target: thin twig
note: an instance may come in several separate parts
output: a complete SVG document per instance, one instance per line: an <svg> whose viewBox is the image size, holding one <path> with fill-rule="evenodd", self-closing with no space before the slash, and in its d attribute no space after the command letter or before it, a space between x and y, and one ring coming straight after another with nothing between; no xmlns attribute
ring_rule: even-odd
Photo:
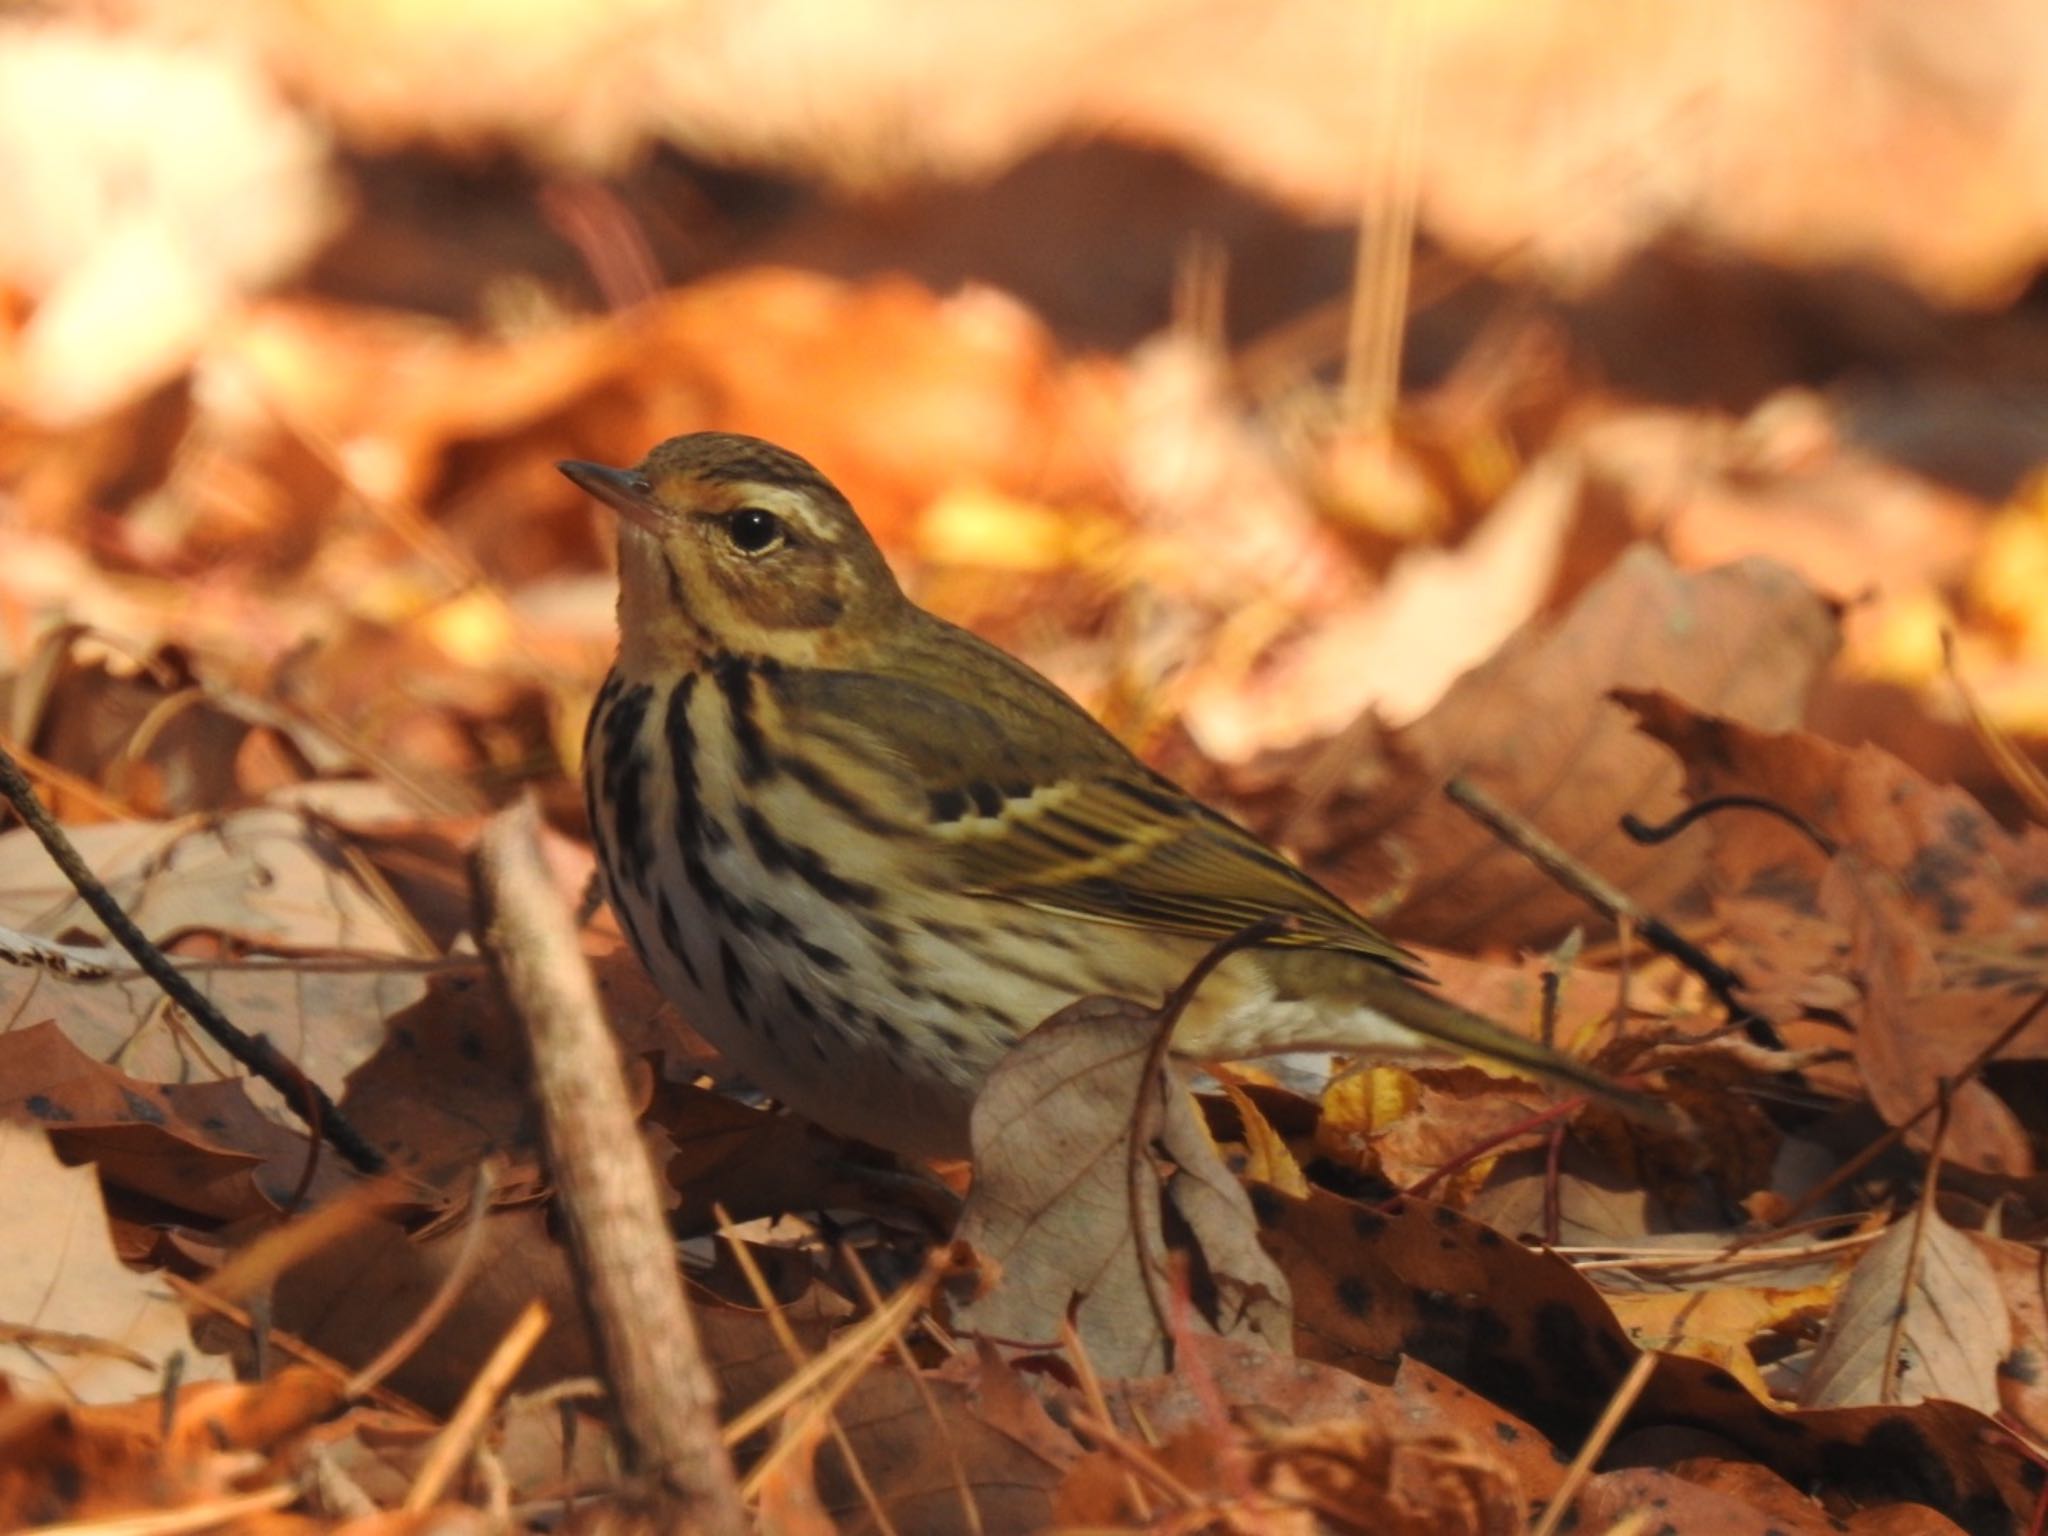
<svg viewBox="0 0 2048 1536"><path fill-rule="evenodd" d="M1419 24L1416 0L1388 0L1375 10L1382 26L1375 51L1378 80L1369 97L1378 107L1364 141L1368 169L1361 197L1359 240L1353 275L1352 309L1342 385L1343 417L1348 426L1378 432L1390 431L1398 401L1403 337L1409 309L1414 240L1421 182L1421 96L1429 29Z"/></svg>
<svg viewBox="0 0 2048 1536"><path fill-rule="evenodd" d="M775 1443L750 1470L740 1487L744 1498L756 1498L763 1483L836 1405L865 1374L875 1356L907 1327L912 1316L928 1299L928 1290L913 1282L870 1320L875 1326L862 1336L863 1347L835 1365L837 1373L822 1385L813 1385L801 1398L801 1404ZM830 1354L819 1357L820 1364L831 1358Z"/></svg>
<svg viewBox="0 0 2048 1536"><path fill-rule="evenodd" d="M1062 1319L1061 1345L1072 1364L1090 1412L1103 1423L1114 1425L1114 1420L1097 1371L1070 1313ZM1127 1466L1123 1471L1126 1495L1138 1520L1149 1524L1153 1517L1153 1510L1136 1475Z"/></svg>
<svg viewBox="0 0 2048 1536"><path fill-rule="evenodd" d="M1556 1492L1530 1536L1555 1536L1598 1460L1643 1391L1660 1358L1656 1352L1646 1350L1639 1354L1630 1370L1610 1398L1598 1421L1568 1468Z"/></svg>
<svg viewBox="0 0 2048 1536"><path fill-rule="evenodd" d="M1882 1231L1858 1232L1797 1247L1752 1248L1733 1258L1722 1259L1723 1248L1708 1252L1645 1248L1618 1250L1607 1247L1555 1246L1551 1249L1583 1274L1611 1270L1660 1274L1668 1284L1722 1277L1731 1272L1777 1268L1812 1262L1822 1257L1870 1246L1883 1235ZM1606 1257L1580 1258L1580 1253L1600 1253Z"/></svg>
<svg viewBox="0 0 2048 1536"><path fill-rule="evenodd" d="M1543 1202L1544 1242L1546 1247L1554 1247L1561 1239L1562 1217L1562 1162L1566 1125L1561 1121L1552 1126L1546 1140L1543 1187Z"/></svg>
<svg viewBox="0 0 2048 1536"><path fill-rule="evenodd" d="M481 933L532 1046L534 1080L585 1312L613 1395L614 1418L628 1467L645 1478L658 1523L717 1536L741 1536L747 1525L716 1417L717 1393L681 1283L658 1186L628 1098L619 1047L606 1022L586 958L542 859L537 812L530 796L492 819L480 839L476 864Z"/></svg>
<svg viewBox="0 0 2048 1536"><path fill-rule="evenodd" d="M211 1294L199 1284L166 1269L158 1277L174 1291L190 1309L207 1311L228 1321L255 1337L259 1322L245 1309ZM346 1386L353 1374L348 1367L283 1329L268 1325L264 1330L267 1342L335 1384L337 1391ZM367 1394L369 1401L390 1412L425 1423L435 1418L423 1408L385 1386L373 1386Z"/></svg>
<svg viewBox="0 0 2048 1536"><path fill-rule="evenodd" d="M207 1277L203 1288L213 1297L232 1302L266 1290L280 1274L374 1220L396 1197L401 1187L398 1180L380 1180L353 1186L315 1210L263 1232L237 1250Z"/></svg>
<svg viewBox="0 0 2048 1536"><path fill-rule="evenodd" d="M89 781L27 750L21 742L0 735L0 749L14 755L30 779L39 779L81 802L88 808L110 821L140 820L140 813L125 802L112 798Z"/></svg>
<svg viewBox="0 0 2048 1536"><path fill-rule="evenodd" d="M333 1100L263 1036L246 1034L223 1015L133 922L42 805L16 760L0 747L0 789L93 914L157 986L244 1067L279 1091L290 1109L362 1172L382 1173L387 1160L347 1120Z"/></svg>
<svg viewBox="0 0 2048 1536"><path fill-rule="evenodd" d="M735 1415L720 1432L726 1446L736 1446L802 1402L835 1401L844 1389L839 1380L849 1385L909 1322L928 1300L948 1261L934 1252L921 1275L889 1298L882 1308L836 1336L828 1348L812 1358L808 1365Z"/></svg>
<svg viewBox="0 0 2048 1536"><path fill-rule="evenodd" d="M1626 918L1649 945L1674 959L1698 976L1735 1019L1755 1037L1775 1046L1781 1044L1772 1026L1739 999L1743 979L1644 908L1622 890L1578 860L1525 819L1461 774L1444 785L1447 797L1568 890L1617 921Z"/></svg>
<svg viewBox="0 0 2048 1536"><path fill-rule="evenodd" d="M1942 634L1944 671L1961 700L1978 743L2036 822L2048 825L2048 776L2016 747L2007 734L1992 721L1961 674L1956 655L1954 632L1945 627Z"/></svg>
<svg viewBox="0 0 2048 1536"><path fill-rule="evenodd" d="M1144 1446L1130 1438L1111 1420L1098 1419L1092 1412L1073 1410L1070 1415L1071 1423L1100 1449L1120 1460L1133 1472L1151 1483L1156 1492L1189 1509L1200 1507L1205 1501L1197 1491L1179 1478Z"/></svg>

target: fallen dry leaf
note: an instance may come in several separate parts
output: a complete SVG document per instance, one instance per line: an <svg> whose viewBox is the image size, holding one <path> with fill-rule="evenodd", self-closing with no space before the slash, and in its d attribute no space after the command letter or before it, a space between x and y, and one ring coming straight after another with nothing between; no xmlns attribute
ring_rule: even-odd
<svg viewBox="0 0 2048 1536"><path fill-rule="evenodd" d="M0 1033L0 1117L42 1125L56 1150L72 1162L91 1162L107 1184L150 1198L166 1210L220 1222L272 1216L289 1202L304 1169L307 1147L257 1115L237 1080L217 1084L217 1094L142 1081L83 1055L54 1021ZM281 1154L274 1163L230 1136L260 1126L277 1135L264 1141ZM330 1168L325 1186L334 1186L344 1177ZM204 1118L186 1118L196 1107Z"/></svg>
<svg viewBox="0 0 2048 1536"><path fill-rule="evenodd" d="M0 1409L9 1415L10 1433L0 1456L0 1524L9 1530L181 1512L263 1482L271 1452L337 1407L336 1385L330 1377L301 1366L285 1366L262 1382L188 1381L171 1403L158 1394L110 1405L24 1401L0 1382Z"/></svg>
<svg viewBox="0 0 2048 1536"><path fill-rule="evenodd" d="M1672 846L1643 848L1620 832L1624 812L1659 821L1678 810L1681 767L1634 732L1629 715L1605 698L1616 685L1655 686L1770 729L1795 722L1808 689L1837 643L1834 610L1788 571L1758 560L1697 574L1681 573L1651 548L1639 545L1589 588L1563 620L1533 623L1458 682L1426 716L1369 751L1374 733L1364 729L1259 763L1237 802L1254 824L1291 846L1314 873L1363 905L1399 898L1381 921L1403 938L1455 948L1536 946L1587 918L1585 906L1442 798L1442 785L1463 771L1575 856L1656 910L1690 889L1702 871L1700 855Z"/></svg>
<svg viewBox="0 0 2048 1536"><path fill-rule="evenodd" d="M1369 1427L1396 1440L1407 1437L1485 1447L1485 1455L1470 1458L1474 1469L1505 1476L1521 1501L1547 1499L1564 1474L1553 1446L1527 1424L1420 1361L1404 1357L1388 1385L1309 1360L1292 1359L1241 1341L1197 1336L1186 1341L1180 1367L1171 1375L1128 1379L1107 1388L1108 1406L1120 1430L1151 1443L1217 1427L1217 1403L1247 1405L1233 1419L1247 1434L1196 1469L1193 1485L1228 1494L1246 1486L1253 1456L1262 1453L1259 1436L1320 1426ZM1062 1491L1064 1512L1078 1519L1080 1498L1121 1500L1123 1478L1094 1478L1096 1489L1086 1493L1077 1483L1079 1468ZM1098 1470L1120 1473L1124 1463L1111 1457Z"/></svg>
<svg viewBox="0 0 2048 1536"><path fill-rule="evenodd" d="M1607 1529L1647 1509L1655 1512L1660 1529L1674 1536L1832 1536L1844 1530L1865 1531L1862 1521L1847 1526L1816 1500L1804 1499L1788 1486L1775 1496L1750 1484L1737 1489L1712 1486L1674 1472L1653 1468L1634 1468L1602 1473L1590 1480L1575 1507L1581 1522L1593 1529ZM1886 1508L1904 1523L1888 1529L1940 1536L1960 1535L1960 1528L1930 1507L1895 1504Z"/></svg>
<svg viewBox="0 0 2048 1536"><path fill-rule="evenodd" d="M1991 1264L1970 1239L1930 1209L1901 1219L1857 1259L1806 1375L1800 1401L1811 1408L1888 1402L1911 1403L1937 1397L1973 1406L1988 1415L2000 1410L1998 1375L2012 1342L2012 1326Z"/></svg>
<svg viewBox="0 0 2048 1536"><path fill-rule="evenodd" d="M1303 1202L1258 1190L1262 1239L1288 1277L1296 1296L1295 1350L1303 1356L1375 1377L1402 1356L1422 1361L1481 1393L1562 1443L1584 1430L1636 1353L1597 1292L1562 1259L1530 1250L1446 1207L1407 1197L1375 1209L1320 1190Z"/></svg>
<svg viewBox="0 0 2048 1536"><path fill-rule="evenodd" d="M1781 820L1749 809L1724 812L1686 836L1710 859L1714 901L1729 917L1735 970L1747 973L1751 952L1779 1007L1806 996L1847 1017L1858 1071L1880 1113L1894 1123L1921 1110L1937 1081L1951 1078L2048 985L2048 829L2007 833L1966 792L1933 785L1875 746L1847 747L1800 732L1770 733L1695 711L1665 695L1620 694L1648 731L1680 753L1694 798L1734 793L1759 796L1801 817L1840 847L1833 855ZM2024 1173L2035 1155L2018 1117L1981 1081L1958 1085L1946 1155L1970 1166ZM2013 1060L2048 1055L2048 1023L2036 1021L2006 1048ZM1816 993L1806 975L1836 984Z"/></svg>
<svg viewBox="0 0 2048 1536"><path fill-rule="evenodd" d="M972 1501L980 1529L991 1532L1044 1529L1052 1512L1053 1492L1067 1468L1081 1455L1081 1447L1019 1379L993 1359L966 1357L916 1383L892 1362L870 1372L850 1390L835 1412L869 1483L896 1531L938 1533L971 1528L962 1501ZM819 1450L819 1488L827 1510L841 1531L867 1533L877 1530L834 1447Z"/></svg>
<svg viewBox="0 0 2048 1536"><path fill-rule="evenodd" d="M589 1374L593 1367L575 1280L540 1206L532 1203L487 1212L480 1258L455 1310L389 1379L390 1388L434 1411L451 1410L515 1318L537 1297L549 1307L552 1322L518 1379L525 1389ZM390 1220L370 1223L346 1244L314 1253L285 1273L277 1282L272 1313L275 1323L354 1368L363 1365L410 1324L445 1280L465 1239L459 1226L417 1238ZM706 1358L718 1380L726 1413L736 1413L788 1376L791 1365L762 1313L697 1292L696 1321ZM782 1305L783 1314L805 1350L815 1352L848 1308L829 1293L817 1288Z"/></svg>
<svg viewBox="0 0 2048 1536"><path fill-rule="evenodd" d="M1285 1281L1257 1246L1250 1202L1223 1164L1171 1064L1163 1081L1148 1081L1147 1058L1160 1026L1160 1010L1113 998L1083 998L1033 1030L998 1064L976 1101L972 1122L976 1177L956 1233L996 1265L998 1278L991 1290L955 1311L957 1326L1011 1346L1050 1349L1070 1316L1099 1372L1117 1377L1161 1368L1169 1357L1170 1333L1152 1298L1170 1285L1161 1201L1184 1223L1209 1307L1186 1315L1186 1327L1285 1346L1289 1305ZM1132 1151L1141 1104L1148 1095L1161 1102L1154 1143ZM1138 1158L1144 1193L1132 1196L1132 1157ZM1153 1171L1156 1158L1173 1165L1162 1181Z"/></svg>
<svg viewBox="0 0 2048 1536"><path fill-rule="evenodd" d="M8 1226L16 1238L0 1247L0 1371L28 1392L84 1403L119 1403L157 1393L175 1359L184 1382L230 1380L229 1362L194 1348L179 1301L159 1277L130 1270L115 1254L96 1176L89 1168L64 1168L41 1131L0 1119L0 1187L7 1191Z"/></svg>
<svg viewBox="0 0 2048 1536"><path fill-rule="evenodd" d="M2024 1243L1971 1231L1966 1234L1989 1264L2011 1325L2014 1345L1996 1373L2002 1411L2039 1439L2048 1438L2048 1379L2044 1379L2044 1364L2048 1364L2048 1255L2038 1244Z"/></svg>
<svg viewBox="0 0 2048 1536"><path fill-rule="evenodd" d="M11 167L15 213L0 236L0 280L39 296L30 323L0 351L0 398L12 410L55 425L87 422L176 375L240 296L290 273L325 231L334 209L325 137L303 113L283 100L249 56L54 17L9 19L0 49L0 160Z"/></svg>
<svg viewBox="0 0 2048 1536"><path fill-rule="evenodd" d="M1868 265L1957 301L2001 297L2026 280L2041 254L2042 200L2027 174L2042 156L2027 67L2044 46L2037 14L2019 2L1986 6L1967 41L1919 11L1787 9L1753 0L1705 15L1656 7L1590 15L1568 4L1478 5L1406 16L1237 0L1193 15L1161 0L1104 13L1073 3L1002 17L910 0L845 15L811 0L785 0L699 18L604 5L522 20L410 8L364 17L337 5L207 15L204 36L257 57L372 153L417 139L471 156L510 141L548 163L607 170L652 136L671 137L696 159L769 166L777 175L827 178L845 189L898 190L936 176L982 180L1047 143L1107 134L1202 161L1319 221L1355 217L1360 189L1384 174L1385 143L1403 107L1413 106L1422 210L1435 235L1475 266L1503 262L1585 292L1651 244L1690 227L1756 261L1838 270ZM780 67L765 81L751 65L772 55ZM1812 102L1838 107L1816 123ZM1114 225L1116 206L1090 212Z"/></svg>

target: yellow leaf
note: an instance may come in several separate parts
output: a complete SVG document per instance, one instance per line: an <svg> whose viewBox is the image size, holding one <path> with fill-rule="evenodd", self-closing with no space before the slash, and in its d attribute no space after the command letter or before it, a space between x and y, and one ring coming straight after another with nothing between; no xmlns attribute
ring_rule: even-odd
<svg viewBox="0 0 2048 1536"><path fill-rule="evenodd" d="M1225 1080L1221 1085L1241 1118L1249 1161L1245 1170L1246 1176L1272 1186L1293 1197L1306 1199L1310 1193L1308 1181L1289 1147L1249 1096Z"/></svg>

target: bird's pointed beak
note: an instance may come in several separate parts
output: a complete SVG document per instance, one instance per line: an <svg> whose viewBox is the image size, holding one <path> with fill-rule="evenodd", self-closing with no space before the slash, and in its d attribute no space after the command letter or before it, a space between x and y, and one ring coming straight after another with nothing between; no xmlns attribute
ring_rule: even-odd
<svg viewBox="0 0 2048 1536"><path fill-rule="evenodd" d="M587 461L558 460L557 468L578 487L636 525L651 532L659 530L660 513L650 482L637 471L615 468Z"/></svg>

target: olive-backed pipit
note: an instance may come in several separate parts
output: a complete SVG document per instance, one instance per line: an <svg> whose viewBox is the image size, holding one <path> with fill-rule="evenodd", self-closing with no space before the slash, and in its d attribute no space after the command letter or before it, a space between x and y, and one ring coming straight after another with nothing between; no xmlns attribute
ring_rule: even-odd
<svg viewBox="0 0 2048 1536"><path fill-rule="evenodd" d="M846 499L805 460L756 438L702 432L665 441L631 471L569 461L563 472L620 515L620 655L593 708L586 747L587 804L610 898L636 950L685 1017L757 1085L822 1126L914 1155L964 1153L971 1101L998 1058L1023 1033L1083 994L1159 999L1214 942L1271 913L1292 918L1292 932L1229 958L1196 997L1173 1042L1182 1054L1215 1061L1311 1047L1368 1055L1456 1052L1588 1090L1650 1118L1663 1107L1427 991L1419 964L1279 854L1146 767L1054 685L1014 658L910 602Z"/></svg>

